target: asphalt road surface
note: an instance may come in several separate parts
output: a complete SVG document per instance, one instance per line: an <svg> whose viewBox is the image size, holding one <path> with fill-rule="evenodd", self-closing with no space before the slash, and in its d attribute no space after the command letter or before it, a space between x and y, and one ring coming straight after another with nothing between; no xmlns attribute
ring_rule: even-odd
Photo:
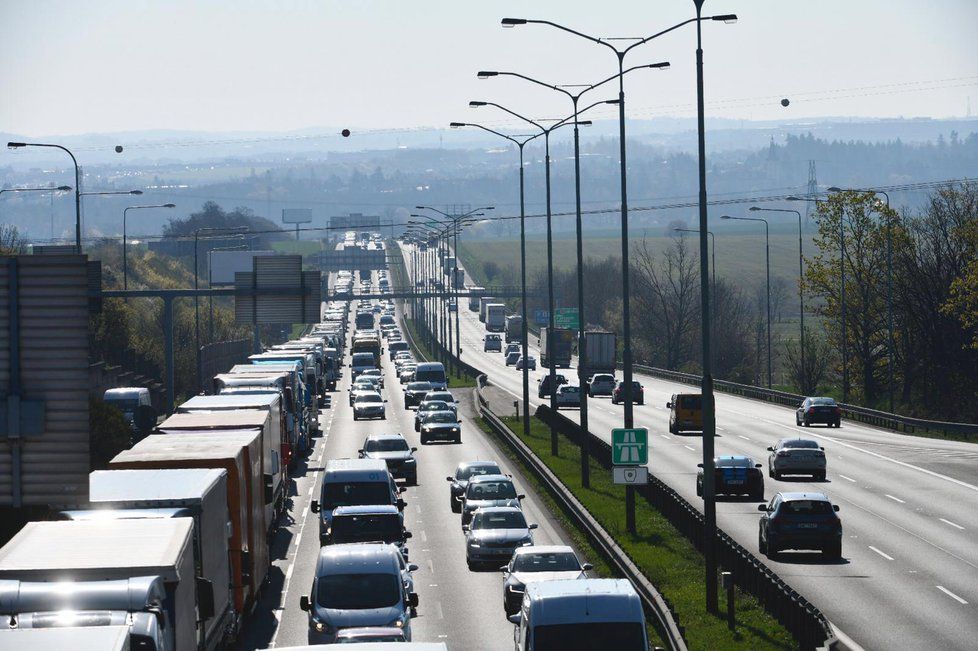
<svg viewBox="0 0 978 651"><path fill-rule="evenodd" d="M975 649L978 631L978 445L903 435L847 421L838 429L795 427L793 409L717 392L716 455L744 454L767 466L767 448L784 436L814 438L826 449L828 478L822 483L803 478L773 479L765 475L765 496L768 501L776 491L821 491L840 507L844 532L842 561L826 563L817 552L785 552L776 561L764 560L774 571L824 612L849 648L881 649L910 648ZM701 503L695 492L696 464L702 461L701 436L669 434L666 404L673 393L698 392L695 387L635 374L645 388L645 406L635 406L635 426L650 428L650 470L693 504ZM505 366L502 354L483 352L484 327L461 299L461 344L465 361L487 373L491 382L517 396L522 396L522 373ZM719 498L717 508L718 525L758 557L758 502ZM589 427L599 437L609 441L612 429L623 425L623 408L604 397L589 400ZM546 370L530 371L530 399L534 406L550 399L537 400L536 385ZM536 336L530 336L531 354L540 359ZM560 371L575 383L576 369ZM563 410L564 415L577 420L576 410Z"/></svg>

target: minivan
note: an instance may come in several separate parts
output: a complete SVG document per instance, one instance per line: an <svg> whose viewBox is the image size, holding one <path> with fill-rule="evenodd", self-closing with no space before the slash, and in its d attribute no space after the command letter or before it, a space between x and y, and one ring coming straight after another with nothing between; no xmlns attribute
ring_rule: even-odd
<svg viewBox="0 0 978 651"><path fill-rule="evenodd" d="M407 641L411 641L411 610L419 605L416 592L409 592L402 577L400 553L394 545L353 543L321 547L310 594L300 598L300 608L308 613L309 625L308 638L309 644L329 644L336 641L337 632L344 628L374 626L393 626L402 630Z"/></svg>
<svg viewBox="0 0 978 651"><path fill-rule="evenodd" d="M345 506L374 505L395 505L401 512L406 504L399 496L399 491L384 461L380 459L335 459L327 461L319 500L313 500L310 507L312 512L320 514L320 541L323 545L328 543L334 508Z"/></svg>
<svg viewBox="0 0 978 651"><path fill-rule="evenodd" d="M693 431L702 432L703 427L702 414L702 396L698 394L674 394L665 406L670 410L669 427L670 433L675 434L687 431Z"/></svg>
<svg viewBox="0 0 978 651"><path fill-rule="evenodd" d="M535 582L528 585L519 612L508 617L516 626L514 632L514 648L518 651L561 649L614 649L618 651L649 651L644 614L640 598L630 583L623 579L569 579Z"/></svg>
<svg viewBox="0 0 978 651"><path fill-rule="evenodd" d="M432 390L443 389L447 388L448 381L443 363L437 362L424 362L418 364L415 374L415 381L422 382L430 382Z"/></svg>

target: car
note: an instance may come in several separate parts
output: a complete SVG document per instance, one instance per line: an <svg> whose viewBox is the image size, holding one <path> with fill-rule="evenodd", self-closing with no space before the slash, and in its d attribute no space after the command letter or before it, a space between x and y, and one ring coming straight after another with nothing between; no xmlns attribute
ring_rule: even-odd
<svg viewBox="0 0 978 651"><path fill-rule="evenodd" d="M460 420L454 411L429 411L424 413L420 423L420 441L422 446L432 440L447 440L457 443L461 443L461 429Z"/></svg>
<svg viewBox="0 0 978 651"><path fill-rule="evenodd" d="M358 392L354 399L353 410L353 416L354 420L378 418L382 420L386 419L385 401L378 392L365 391Z"/></svg>
<svg viewBox="0 0 978 651"><path fill-rule="evenodd" d="M556 409L571 407L572 408L580 408L580 395L581 391L579 386L575 385L566 384L558 387L556 397Z"/></svg>
<svg viewBox="0 0 978 651"><path fill-rule="evenodd" d="M513 366L518 363L522 356L519 351L515 351L506 354L505 359L505 366Z"/></svg>
<svg viewBox="0 0 978 651"><path fill-rule="evenodd" d="M402 332L398 329L393 329L388 332L387 338L389 343L394 343L403 341L403 336Z"/></svg>
<svg viewBox="0 0 978 651"><path fill-rule="evenodd" d="M841 424L841 409L834 399L830 397L806 397L796 412L796 426L809 427L814 424L824 424L829 427L839 428Z"/></svg>
<svg viewBox="0 0 978 651"><path fill-rule="evenodd" d="M551 394L550 385L550 374L548 373L541 378L538 383L538 397L541 398L547 397ZM557 387L566 384L568 382L565 376L561 374L555 374L555 383Z"/></svg>
<svg viewBox="0 0 978 651"><path fill-rule="evenodd" d="M560 580L574 580L588 578L586 572L592 570L593 566L588 563L581 563L571 546L560 545L534 546L517 548L508 564L502 568L504 578L503 591L503 600L504 610L507 617L519 612L526 586L539 581Z"/></svg>
<svg viewBox="0 0 978 651"><path fill-rule="evenodd" d="M461 521L462 525L468 524L474 512L480 508L494 506L509 506L520 507L520 501L526 496L517 492L511 477L504 475L481 475L475 477L471 477L465 490L461 512L462 516Z"/></svg>
<svg viewBox="0 0 978 651"><path fill-rule="evenodd" d="M425 414L440 411L448 411L453 413L457 413L457 408L455 403L451 403L441 400L429 400L425 399L419 406L415 414L414 425L415 432L420 432L421 421Z"/></svg>
<svg viewBox="0 0 978 651"><path fill-rule="evenodd" d="M407 384L414 380L414 374L417 367L417 363L405 363L400 368L398 372L398 379L401 384Z"/></svg>
<svg viewBox="0 0 978 651"><path fill-rule="evenodd" d="M756 463L750 456L736 455L714 457L715 470L714 479L715 494L736 495L748 495L755 500L764 500L764 479L761 471L762 465ZM703 464L700 462L696 482L697 496L703 497Z"/></svg>
<svg viewBox="0 0 978 651"><path fill-rule="evenodd" d="M369 369L362 372L358 378L365 377L374 377L378 379L379 386L380 390L384 388L384 381L383 372L379 369Z"/></svg>
<svg viewBox="0 0 978 651"><path fill-rule="evenodd" d="M407 641L411 640L411 613L418 605L418 595L405 589L401 566L404 558L394 545L364 544L344 544L321 547L317 560L310 594L300 597L300 608L308 613L308 643L313 644L327 644L335 642L340 629L392 625L402 630Z"/></svg>
<svg viewBox="0 0 978 651"><path fill-rule="evenodd" d="M486 475L503 475L497 463L492 461L471 461L458 464L453 475L445 478L450 484L450 504L452 512L460 513L462 509L462 503L466 489L471 478Z"/></svg>
<svg viewBox="0 0 978 651"><path fill-rule="evenodd" d="M498 566L501 561L509 561L516 549L533 545L532 530L537 528L537 524L528 524L520 507L503 506L478 508L473 514L470 522L462 527L466 535L466 562L470 569L481 563L494 563Z"/></svg>
<svg viewBox="0 0 978 651"><path fill-rule="evenodd" d="M392 360L397 358L397 354L403 352L410 352L409 344L406 342L401 341L397 342L388 342L388 351L389 355Z"/></svg>
<svg viewBox="0 0 978 651"><path fill-rule="evenodd" d="M827 559L837 560L842 558L842 525L838 515L839 507L832 504L825 494L814 492L780 492L775 494L769 503L757 506L762 513L759 524L758 544L760 552L773 559L784 549L807 550L820 550Z"/></svg>
<svg viewBox="0 0 978 651"><path fill-rule="evenodd" d="M403 629L395 627L371 626L370 627L350 628L345 628L338 631L334 643L339 644L355 644L391 642L407 642Z"/></svg>
<svg viewBox="0 0 978 651"><path fill-rule="evenodd" d="M410 485L416 485L418 476L417 463L413 453L418 449L409 446L407 441L401 434L370 435L364 441L363 446L358 452L359 458L374 459L379 459L385 462L392 477L405 479L406 483Z"/></svg>
<svg viewBox="0 0 978 651"><path fill-rule="evenodd" d="M432 390L432 384L426 381L412 381L407 384L405 388L404 395L405 408L416 407L420 404L425 394Z"/></svg>
<svg viewBox="0 0 978 651"><path fill-rule="evenodd" d="M366 385L353 385L349 391L349 405L352 407L354 404L356 398L359 394L366 393L376 393L376 390L372 386Z"/></svg>
<svg viewBox="0 0 978 651"><path fill-rule="evenodd" d="M502 352L502 338L497 334L486 334L484 337L484 352Z"/></svg>
<svg viewBox="0 0 978 651"><path fill-rule="evenodd" d="M824 481L826 476L826 459L823 448L816 441L797 438L785 438L778 441L776 445L766 449L771 453L768 458L768 475L775 479L781 479L783 475L811 475L814 480Z"/></svg>
<svg viewBox="0 0 978 651"><path fill-rule="evenodd" d="M503 355L508 357L511 353L521 353L521 344L514 342L506 345L505 351Z"/></svg>
<svg viewBox="0 0 978 651"><path fill-rule="evenodd" d="M632 398L633 404L644 405L644 388L639 381L632 381ZM624 382L619 381L616 386L611 399L613 404L622 404L625 400L625 395L624 391L625 387Z"/></svg>
<svg viewBox="0 0 978 651"><path fill-rule="evenodd" d="M613 375L609 374L594 374L591 379L588 386L588 393L590 397L601 396L612 396L616 385L616 381Z"/></svg>
<svg viewBox="0 0 978 651"><path fill-rule="evenodd" d="M409 553L406 543L413 535L404 528L402 515L395 505L359 505L357 506L345 506L334 509L331 526L327 534L330 544L377 542L395 544L407 560Z"/></svg>
<svg viewBox="0 0 978 651"><path fill-rule="evenodd" d="M670 410L669 425L669 433L676 434L687 431L695 431L702 432L702 394L674 394L666 404L666 408Z"/></svg>
<svg viewBox="0 0 978 651"><path fill-rule="evenodd" d="M523 370L524 364L525 363L529 370L536 370L537 366L536 358L533 356L526 356L524 363L524 358L521 355L516 362L516 370Z"/></svg>
<svg viewBox="0 0 978 651"><path fill-rule="evenodd" d="M436 400L440 400L457 405L457 399L450 391L442 389L436 389L426 394L423 401Z"/></svg>

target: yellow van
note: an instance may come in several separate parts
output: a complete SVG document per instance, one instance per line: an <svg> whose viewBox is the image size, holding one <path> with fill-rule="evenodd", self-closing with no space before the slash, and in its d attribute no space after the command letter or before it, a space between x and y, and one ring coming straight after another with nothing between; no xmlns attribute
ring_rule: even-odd
<svg viewBox="0 0 978 651"><path fill-rule="evenodd" d="M703 427L702 412L702 399L701 394L674 394L665 406L670 410L669 427L670 433L675 434L688 431L702 432Z"/></svg>

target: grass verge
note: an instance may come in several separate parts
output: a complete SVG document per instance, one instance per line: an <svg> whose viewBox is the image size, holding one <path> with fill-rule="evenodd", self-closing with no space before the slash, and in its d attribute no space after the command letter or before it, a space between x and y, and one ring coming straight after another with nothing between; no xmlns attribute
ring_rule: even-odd
<svg viewBox="0 0 978 651"><path fill-rule="evenodd" d="M792 636L749 595L736 591L736 627L734 631L728 630L725 617L707 613L703 587L704 565L702 556L685 537L659 513L641 499L636 500L637 534L630 535L624 527L624 487L613 484L611 473L594 462L591 467L591 487L583 490L580 481L580 457L578 448L565 437L559 436L560 457L550 456L550 429L536 418L532 419L530 437L523 437L521 425L514 417L505 417L505 422L562 481L612 536L673 606L691 649L792 649L796 647Z"/></svg>

